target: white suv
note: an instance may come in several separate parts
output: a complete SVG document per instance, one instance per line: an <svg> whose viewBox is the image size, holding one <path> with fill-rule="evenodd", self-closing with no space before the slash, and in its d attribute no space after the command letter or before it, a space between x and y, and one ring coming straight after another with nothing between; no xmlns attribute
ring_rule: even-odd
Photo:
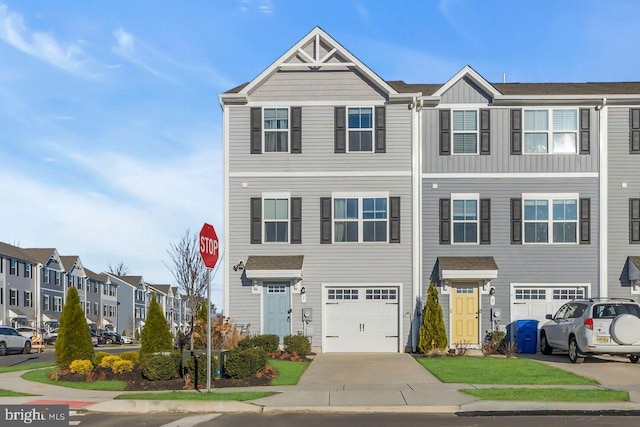
<svg viewBox="0 0 640 427"><path fill-rule="evenodd" d="M628 299L593 299L575 300L564 304L553 316L549 314L545 317L550 320L541 327L540 334L540 351L544 354L551 354L554 349L568 351L570 362L575 363L583 363L584 357L600 354L619 355L628 356L633 364L640 360L640 304Z"/></svg>
<svg viewBox="0 0 640 427"><path fill-rule="evenodd" d="M31 352L31 339L23 336L15 329L5 326L0 326L0 355L6 355L8 352L13 351L21 352L27 354Z"/></svg>

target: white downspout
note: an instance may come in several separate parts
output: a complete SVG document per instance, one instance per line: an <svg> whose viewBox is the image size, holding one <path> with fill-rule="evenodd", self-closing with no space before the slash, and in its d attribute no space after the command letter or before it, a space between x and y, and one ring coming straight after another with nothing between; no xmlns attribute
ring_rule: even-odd
<svg viewBox="0 0 640 427"><path fill-rule="evenodd" d="M602 103L598 111L599 131L599 230L599 297L606 298L608 295L608 200L608 112L607 99L603 98Z"/></svg>
<svg viewBox="0 0 640 427"><path fill-rule="evenodd" d="M422 181L421 177L422 163L422 140L421 136L422 122L421 116L422 102L415 97L413 98L412 121L412 169L411 173L412 181L412 267L412 281L413 285L412 294L412 320L411 337L412 351L417 352L420 323L420 317L422 284L422 223L421 219L422 207Z"/></svg>

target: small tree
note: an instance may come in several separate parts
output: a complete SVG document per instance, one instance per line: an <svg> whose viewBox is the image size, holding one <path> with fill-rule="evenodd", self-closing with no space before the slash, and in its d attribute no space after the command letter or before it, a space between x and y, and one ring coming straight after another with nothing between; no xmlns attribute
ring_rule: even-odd
<svg viewBox="0 0 640 427"><path fill-rule="evenodd" d="M58 335L55 344L55 356L56 364L61 368L68 368L70 364L73 360L92 360L93 356L93 349L92 340L76 287L70 287L68 291L67 298L62 311L59 324Z"/></svg>
<svg viewBox="0 0 640 427"><path fill-rule="evenodd" d="M206 305L207 304L203 303L198 310L196 319L195 320L193 328L192 339L193 344L192 349L207 349L207 325L208 317Z"/></svg>
<svg viewBox="0 0 640 427"><path fill-rule="evenodd" d="M439 301L438 292L435 285L431 282L428 289L428 294L427 301L423 310L422 317L422 322L419 333L419 339L418 350L422 353L426 353L435 349L444 350L447 346L447 340L442 310Z"/></svg>
<svg viewBox="0 0 640 427"><path fill-rule="evenodd" d="M139 354L140 359L149 354L156 352L170 351L173 347L172 337L167 322L157 301L155 291L152 295L147 314L146 321L141 333L141 346Z"/></svg>

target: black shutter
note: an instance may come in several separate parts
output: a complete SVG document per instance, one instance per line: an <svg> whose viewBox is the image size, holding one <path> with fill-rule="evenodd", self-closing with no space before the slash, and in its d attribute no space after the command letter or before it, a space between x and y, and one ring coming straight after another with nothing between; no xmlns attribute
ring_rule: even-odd
<svg viewBox="0 0 640 427"><path fill-rule="evenodd" d="M640 243L640 198L629 198L629 214L630 232L629 243L636 244Z"/></svg>
<svg viewBox="0 0 640 427"><path fill-rule="evenodd" d="M386 153L386 109L384 106L375 107L375 153Z"/></svg>
<svg viewBox="0 0 640 427"><path fill-rule="evenodd" d="M522 109L513 109L510 111L511 121L510 119L511 125L510 124L511 153L513 155L522 155Z"/></svg>
<svg viewBox="0 0 640 427"><path fill-rule="evenodd" d="M332 197L321 197L320 199L321 231L320 236L321 234L320 244L332 244L332 226L331 205Z"/></svg>
<svg viewBox="0 0 640 427"><path fill-rule="evenodd" d="M400 197L390 197L389 200L390 206L389 235L389 243L400 243Z"/></svg>
<svg viewBox="0 0 640 427"><path fill-rule="evenodd" d="M491 203L490 199L480 199L480 244L491 244Z"/></svg>
<svg viewBox="0 0 640 427"><path fill-rule="evenodd" d="M291 107L291 153L297 154L302 153L301 142L302 125L301 120L301 107Z"/></svg>
<svg viewBox="0 0 640 427"><path fill-rule="evenodd" d="M480 147L479 151L481 155L490 155L490 109L480 109Z"/></svg>
<svg viewBox="0 0 640 427"><path fill-rule="evenodd" d="M346 153L346 111L345 107L335 107L334 112L334 149L335 153Z"/></svg>
<svg viewBox="0 0 640 427"><path fill-rule="evenodd" d="M440 199L439 203L440 205L439 209L440 223L440 244L451 244L450 219L450 209L451 203L450 199Z"/></svg>
<svg viewBox="0 0 640 427"><path fill-rule="evenodd" d="M590 154L590 109L580 109L580 119L579 152L581 154L586 155Z"/></svg>
<svg viewBox="0 0 640 427"><path fill-rule="evenodd" d="M291 197L290 202L291 200L291 244L301 244L302 242L301 236L302 214L302 199L299 197Z"/></svg>
<svg viewBox="0 0 640 427"><path fill-rule="evenodd" d="M630 109L630 154L640 154L640 109Z"/></svg>
<svg viewBox="0 0 640 427"><path fill-rule="evenodd" d="M510 202L511 202L511 244L522 244L522 198L512 198Z"/></svg>
<svg viewBox="0 0 640 427"><path fill-rule="evenodd" d="M590 216L590 198L580 198L580 244L590 244L590 227L591 223Z"/></svg>
<svg viewBox="0 0 640 427"><path fill-rule="evenodd" d="M251 198L251 244L261 244L262 242L262 200L259 196L255 198Z"/></svg>
<svg viewBox="0 0 640 427"><path fill-rule="evenodd" d="M262 109L259 107L255 108L250 108L250 123L251 121L250 142L251 147L250 150L251 154L260 154L262 151Z"/></svg>
<svg viewBox="0 0 640 427"><path fill-rule="evenodd" d="M439 151L440 155L451 155L451 111L447 109L441 109L439 114L440 118L439 123L439 143L440 149Z"/></svg>

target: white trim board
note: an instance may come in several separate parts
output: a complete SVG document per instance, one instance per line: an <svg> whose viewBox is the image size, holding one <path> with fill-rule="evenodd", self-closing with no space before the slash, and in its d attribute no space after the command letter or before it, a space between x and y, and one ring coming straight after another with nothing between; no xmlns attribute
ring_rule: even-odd
<svg viewBox="0 0 640 427"><path fill-rule="evenodd" d="M547 173L543 172L517 173L512 173L507 172L503 173L422 173L422 179L436 179L441 178L448 179L455 178L459 179L480 178L493 179L498 178L509 179L520 178L524 179L539 178L599 178L599 172L569 172L565 173L561 172Z"/></svg>
<svg viewBox="0 0 640 427"><path fill-rule="evenodd" d="M343 177L411 177L411 170L405 171L329 171L303 172L305 171L295 172L278 171L270 172L237 172L229 173L229 178L320 178Z"/></svg>

